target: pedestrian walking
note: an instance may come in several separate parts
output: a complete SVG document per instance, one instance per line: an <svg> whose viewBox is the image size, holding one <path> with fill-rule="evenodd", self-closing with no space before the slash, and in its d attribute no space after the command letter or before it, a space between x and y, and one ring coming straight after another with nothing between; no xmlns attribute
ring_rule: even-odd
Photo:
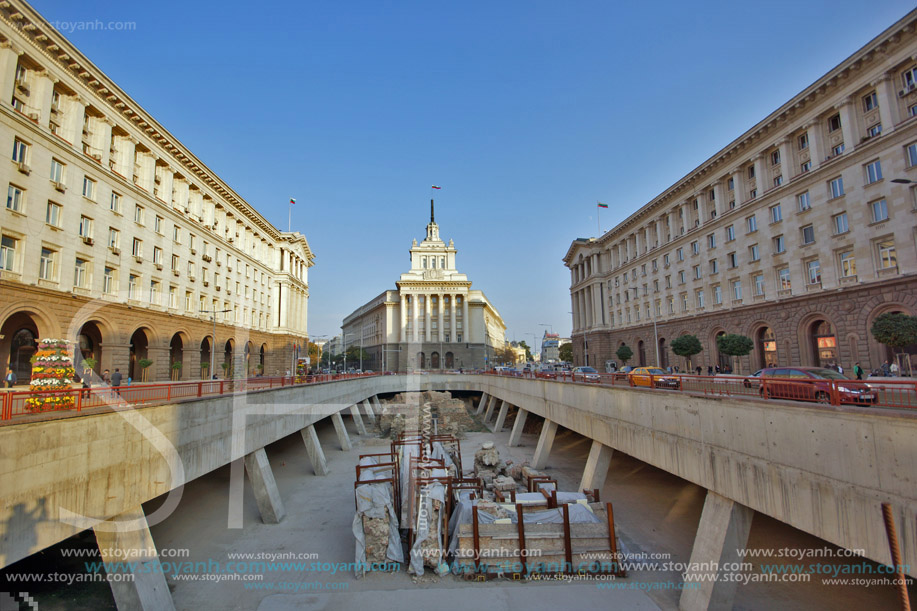
<svg viewBox="0 0 917 611"><path fill-rule="evenodd" d="M890 374L893 377L897 377L899 373L899 368L897 362L895 361L896 362L892 362L889 368Z"/></svg>
<svg viewBox="0 0 917 611"><path fill-rule="evenodd" d="M115 371L111 376L111 387L120 387L122 382L123 377L118 367Z"/></svg>
<svg viewBox="0 0 917 611"><path fill-rule="evenodd" d="M12 388L17 381L17 377L14 371L10 368L5 378L6 383L8 388Z"/></svg>
<svg viewBox="0 0 917 611"><path fill-rule="evenodd" d="M853 370L857 380L862 380L863 372L863 370L859 362L856 362Z"/></svg>
<svg viewBox="0 0 917 611"><path fill-rule="evenodd" d="M880 366L882 374L884 377L888 377L891 375L891 371L888 360L887 360Z"/></svg>

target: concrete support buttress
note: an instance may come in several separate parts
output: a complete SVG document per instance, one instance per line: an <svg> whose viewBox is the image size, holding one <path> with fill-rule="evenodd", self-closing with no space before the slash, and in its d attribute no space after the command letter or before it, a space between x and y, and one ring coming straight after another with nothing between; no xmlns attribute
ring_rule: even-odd
<svg viewBox="0 0 917 611"><path fill-rule="evenodd" d="M493 430L494 433L498 433L502 431L507 414L508 410L510 404L504 400L501 404Z"/></svg>
<svg viewBox="0 0 917 611"><path fill-rule="evenodd" d="M372 400L375 410L378 415L382 415L383 408L377 395L372 396Z"/></svg>
<svg viewBox="0 0 917 611"><path fill-rule="evenodd" d="M349 451L353 448L349 438L349 435L346 429L340 412L332 413L332 421L336 431L342 451ZM310 454L310 462L312 459L311 452ZM307 450L309 445L307 441ZM320 446L318 451L321 451Z"/></svg>
<svg viewBox="0 0 917 611"><path fill-rule="evenodd" d="M545 419L537 445L533 459L532 466L535 469L543 469L546 465L554 440L557 429L557 425L555 422Z"/></svg>
<svg viewBox="0 0 917 611"><path fill-rule="evenodd" d="M111 572L130 573L132 564L137 567L131 581L109 581L118 611L130 610L160 609L168 611L175 609L164 573L161 568L155 568L160 562L142 507L138 507L101 524L94 529L102 561L110 564ZM118 522L126 522L123 526L124 530L116 530ZM124 558L129 558L132 562L124 562ZM115 572L115 566L121 569Z"/></svg>
<svg viewBox="0 0 917 611"><path fill-rule="evenodd" d="M300 431L305 445L310 462L316 475L322 476L327 475L329 471L325 457L313 425L309 425ZM333 415L332 419L342 445L342 449L348 450L352 448L348 435L339 412ZM341 438L341 432L343 432L344 438ZM338 428L338 421L340 421L340 428ZM345 439L347 444L345 448L344 444Z"/></svg>
<svg viewBox="0 0 917 611"><path fill-rule="evenodd" d="M595 440L593 440L581 480L579 490L590 490L597 489L601 490L604 486L610 464L613 454L613 448L605 445Z"/></svg>
<svg viewBox="0 0 917 611"><path fill-rule="evenodd" d="M519 407L510 436L508 447L515 447L519 445L521 440L521 437L528 413L528 411Z"/></svg>
<svg viewBox="0 0 917 611"><path fill-rule="evenodd" d="M500 401L497 397L492 396L488 404L485 414L482 421L486 424L490 419L492 415L498 401Z"/></svg>
<svg viewBox="0 0 917 611"><path fill-rule="evenodd" d="M350 407L350 411L357 429L358 434L365 435L367 434L357 403Z"/></svg>
<svg viewBox="0 0 917 611"><path fill-rule="evenodd" d="M754 514L752 509L708 490L690 560L688 572L704 577L702 581L686 581L679 603L679 608L688 611L714 609L732 609L737 583L733 581L726 581L721 577L727 572L716 568L727 564L744 562L744 555L740 553L745 549ZM687 587L690 582L692 587Z"/></svg>
<svg viewBox="0 0 917 611"><path fill-rule="evenodd" d="M371 422L375 424L376 416L370 401L367 399L362 402L366 414Z"/></svg>
<svg viewBox="0 0 917 611"><path fill-rule="evenodd" d="M267 524L277 524L285 517L285 511L264 447L259 449L245 456L244 462L246 471L253 488L255 496L263 522Z"/></svg>
<svg viewBox="0 0 917 611"><path fill-rule="evenodd" d="M487 393L483 393L481 397L477 408L474 415L480 415L484 410L488 401L489 401L490 397Z"/></svg>

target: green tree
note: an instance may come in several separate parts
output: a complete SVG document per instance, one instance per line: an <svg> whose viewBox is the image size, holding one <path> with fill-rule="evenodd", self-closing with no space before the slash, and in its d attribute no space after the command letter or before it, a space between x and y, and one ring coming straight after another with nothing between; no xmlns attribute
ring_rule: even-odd
<svg viewBox="0 0 917 611"><path fill-rule="evenodd" d="M697 337L693 335L684 335L674 339L671 343L671 348L674 353L679 356L685 357L686 361L686 369L689 373L692 368L691 357L701 352L703 348Z"/></svg>
<svg viewBox="0 0 917 611"><path fill-rule="evenodd" d="M348 369L353 368L355 369L360 367L361 354L364 366L365 366L370 357L369 353L358 346L352 345L346 351L346 361Z"/></svg>
<svg viewBox="0 0 917 611"><path fill-rule="evenodd" d="M633 353L632 349L625 344L623 344L616 350L616 355L624 364L633 357Z"/></svg>
<svg viewBox="0 0 917 611"><path fill-rule="evenodd" d="M148 368L153 364L153 360L146 358L142 358L137 361L138 366L141 368L141 381L146 382L148 377Z"/></svg>
<svg viewBox="0 0 917 611"><path fill-rule="evenodd" d="M315 363L319 361L321 353L321 348L315 343L310 341L308 344L308 354L311 363Z"/></svg>
<svg viewBox="0 0 917 611"><path fill-rule="evenodd" d="M507 345L503 347L495 349L494 354L494 359L495 363L500 363L508 365L515 365L515 353L511 346Z"/></svg>
<svg viewBox="0 0 917 611"><path fill-rule="evenodd" d="M735 357L745 356L750 353L754 346L754 341L750 338L740 334L725 334L717 337L716 341L718 350L724 354L734 357L734 372L739 373L738 361Z"/></svg>
<svg viewBox="0 0 917 611"><path fill-rule="evenodd" d="M573 361L573 348L572 343L567 342L559 346L559 354L558 358L562 361L569 363Z"/></svg>
<svg viewBox="0 0 917 611"><path fill-rule="evenodd" d="M902 313L885 313L876 318L870 330L874 338L879 342L892 348L896 355L901 353L904 347L917 343L917 316L912 316Z"/></svg>
<svg viewBox="0 0 917 611"><path fill-rule="evenodd" d="M518 341L518 346L523 348L525 349L526 361L532 361L532 355L531 351L529 347L524 340L519 342Z"/></svg>

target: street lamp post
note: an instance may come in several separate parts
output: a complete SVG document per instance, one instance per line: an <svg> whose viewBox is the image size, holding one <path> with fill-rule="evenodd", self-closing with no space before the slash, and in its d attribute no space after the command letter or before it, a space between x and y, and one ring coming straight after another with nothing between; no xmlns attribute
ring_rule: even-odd
<svg viewBox="0 0 917 611"><path fill-rule="evenodd" d="M200 310L200 313L206 313L211 315L212 323L212 340L211 351L210 374L211 380L214 375L216 339L215 330L215 314L220 313L226 313L232 311L229 309L222 310Z"/></svg>
<svg viewBox="0 0 917 611"><path fill-rule="evenodd" d="M661 367L659 351L659 346L657 322L655 312L655 299L650 308L653 322L654 332L654 340L656 361L655 364L656 367ZM632 287L635 292L635 299L639 296L638 291L638 287Z"/></svg>
<svg viewBox="0 0 917 611"><path fill-rule="evenodd" d="M342 336L343 360L343 370L345 374L347 373L346 360L346 348L347 350L346 341L346 336L353 336L356 334L350 333L343 333Z"/></svg>

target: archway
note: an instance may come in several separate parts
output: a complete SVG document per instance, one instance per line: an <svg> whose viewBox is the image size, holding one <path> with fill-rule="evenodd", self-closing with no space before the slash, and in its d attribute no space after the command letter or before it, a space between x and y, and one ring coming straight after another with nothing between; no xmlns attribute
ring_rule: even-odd
<svg viewBox="0 0 917 611"><path fill-rule="evenodd" d="M92 359L96 362L92 368L93 373L99 374L102 368L102 336L100 327L96 322L92 321L86 323L81 327L77 337L78 353L74 355L76 361L74 364L78 374L82 376L85 369L88 369L83 361L87 359Z"/></svg>
<svg viewBox="0 0 917 611"><path fill-rule="evenodd" d="M646 362L645 345L643 340L639 340L637 345L638 349L638 358L639 366L646 366Z"/></svg>
<svg viewBox="0 0 917 611"><path fill-rule="evenodd" d="M6 360L17 378L17 384L28 384L31 377L31 364L30 360L37 350L39 335L38 327L33 319L27 313L17 313L5 321L0 332L5 338L10 338L8 358Z"/></svg>
<svg viewBox="0 0 917 611"><path fill-rule="evenodd" d="M244 350L244 355L245 373L246 377L251 377L251 354L253 349L253 345L250 341L246 343Z"/></svg>
<svg viewBox="0 0 917 611"><path fill-rule="evenodd" d="M724 372L731 369L732 365L730 356L720 352L717 339L726 335L726 331L721 330L714 335L714 346L716 346L717 362L720 372Z"/></svg>
<svg viewBox="0 0 917 611"><path fill-rule="evenodd" d="M142 370L139 365L139 360L148 359L148 354L149 338L145 329L139 327L132 335L130 339L130 349L128 375L133 381L139 381L142 377Z"/></svg>
<svg viewBox="0 0 917 611"><path fill-rule="evenodd" d="M211 362L211 342L209 337L205 337L201 342L200 347L201 377L203 380L213 376L213 372L210 372Z"/></svg>
<svg viewBox="0 0 917 611"><path fill-rule="evenodd" d="M812 322L809 327L809 340L812 347L816 366L825 367L837 365L838 360L837 343L836 334L833 325L829 322L823 319L819 319Z"/></svg>
<svg viewBox="0 0 917 611"><path fill-rule="evenodd" d="M448 369L454 369L454 356L452 352L447 352L445 355L445 367Z"/></svg>
<svg viewBox="0 0 917 611"><path fill-rule="evenodd" d="M776 335L771 327L761 327L757 332L755 338L759 368L772 367L776 367L779 363Z"/></svg>
<svg viewBox="0 0 917 611"><path fill-rule="evenodd" d="M420 369L424 369L426 365L425 360L425 354L422 352L418 352L417 355L417 368Z"/></svg>
<svg viewBox="0 0 917 611"><path fill-rule="evenodd" d="M259 373L263 375L265 368L265 362L266 344L261 344L259 351Z"/></svg>
<svg viewBox="0 0 917 611"><path fill-rule="evenodd" d="M169 358L170 376L172 380L178 380L182 378L183 352L183 342L179 333L175 333L171 339L170 344L170 354Z"/></svg>
<svg viewBox="0 0 917 611"><path fill-rule="evenodd" d="M224 378L228 379L233 377L233 361L234 341L230 339L226 341L224 348L224 355L222 368L224 372Z"/></svg>
<svg viewBox="0 0 917 611"><path fill-rule="evenodd" d="M659 360L660 362L656 365L664 369L668 367L669 363L665 338L659 338L658 344L659 356Z"/></svg>
<svg viewBox="0 0 917 611"><path fill-rule="evenodd" d="M434 351L431 355L431 369L440 369L440 357L439 353Z"/></svg>
<svg viewBox="0 0 917 611"><path fill-rule="evenodd" d="M917 344L912 344L899 349L896 355L896 349L884 344L879 343L872 334L871 329L872 325L879 316L886 314L901 314L913 316L913 313L899 307L889 307L887 305L885 309L874 311L869 318L868 324L869 336L870 342L875 344L877 350L869 350L879 355L878 362L875 366L879 366L887 361L889 364L897 362L900 370L900 375L908 375L908 365L912 370L917 364Z"/></svg>

